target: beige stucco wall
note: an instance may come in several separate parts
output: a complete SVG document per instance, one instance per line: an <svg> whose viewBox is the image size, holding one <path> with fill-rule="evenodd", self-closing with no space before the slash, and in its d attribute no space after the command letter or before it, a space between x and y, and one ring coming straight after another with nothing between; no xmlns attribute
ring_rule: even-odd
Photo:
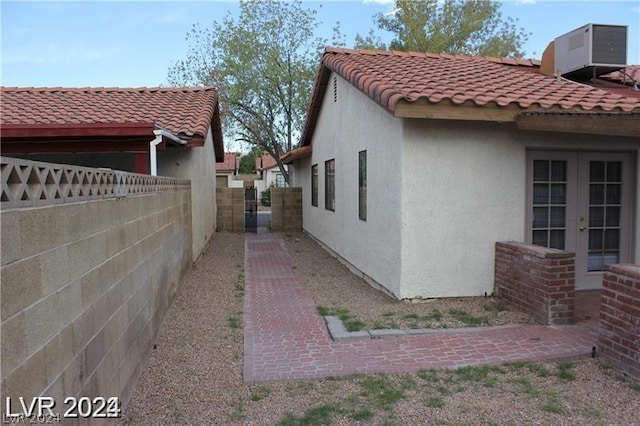
<svg viewBox="0 0 640 426"><path fill-rule="evenodd" d="M215 166L216 162L211 131L209 131L204 146L187 149L181 147L175 148L167 148L167 150L158 152L158 175L174 177L180 179L191 180L192 190L192 206L193 246L192 250L194 261L198 259L216 229L216 177Z"/></svg>
<svg viewBox="0 0 640 426"><path fill-rule="evenodd" d="M312 156L295 163L294 186L303 188L303 228L314 237L375 282L382 284L391 292L398 295L400 291L401 259L401 172L401 123L381 108L363 96L341 77L337 77L337 103L333 99L333 78L332 74L314 136ZM358 153L362 150L367 150L368 210L367 221L360 221L358 211ZM325 209L325 185L324 172L325 160L336 159L336 174L335 178L336 208L334 212ZM313 164L318 164L318 207L311 206L311 178L310 169Z"/></svg>
<svg viewBox="0 0 640 426"><path fill-rule="evenodd" d="M55 397L58 409L62 410L64 397L74 396L101 397L117 396L126 403L145 364L164 315L192 262L191 219L191 198L188 187L183 190L42 207L4 210L0 213L1 229L1 366L3 410L5 397L24 397L27 402L39 395Z"/></svg>
<svg viewBox="0 0 640 426"><path fill-rule="evenodd" d="M403 174L402 285L401 298L481 295L493 291L494 263L494 246L496 241L526 241L525 229L526 155L528 149L560 149L573 151L636 150L640 147L638 139L517 131L513 125L419 120L404 120ZM640 211L640 199L636 184L635 211ZM637 261L640 247L636 236L635 255ZM636 213L635 232L637 236L639 226Z"/></svg>

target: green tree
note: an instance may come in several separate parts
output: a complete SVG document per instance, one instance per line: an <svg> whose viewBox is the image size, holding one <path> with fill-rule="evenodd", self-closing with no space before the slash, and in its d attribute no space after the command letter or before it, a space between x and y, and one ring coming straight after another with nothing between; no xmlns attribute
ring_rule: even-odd
<svg viewBox="0 0 640 426"><path fill-rule="evenodd" d="M258 147L254 147L249 153L242 156L240 160L239 169L239 174L250 174L255 172L255 160L260 157L262 153L262 149Z"/></svg>
<svg viewBox="0 0 640 426"><path fill-rule="evenodd" d="M512 56L519 57L523 55L522 47L527 40L530 34L517 27L517 21L509 17L503 20L499 2L492 0L451 0L443 2L436 0L395 0L393 14L374 14L374 22L378 28L392 33L394 37L389 45L390 49L409 51L454 53L487 56ZM367 36L356 35L356 48L387 48L383 42L371 30Z"/></svg>
<svg viewBox="0 0 640 426"><path fill-rule="evenodd" d="M281 172L288 183L289 177L280 160L281 155L292 148L300 135L319 57L326 40L315 37L314 32L319 25L315 10L302 8L301 1L240 0L237 19L228 14L221 22L214 22L210 29L195 25L187 35L189 48L186 59L178 61L169 71L169 83L173 85L205 85L216 86L219 92L221 112L226 135L257 146L269 152L277 161Z"/></svg>

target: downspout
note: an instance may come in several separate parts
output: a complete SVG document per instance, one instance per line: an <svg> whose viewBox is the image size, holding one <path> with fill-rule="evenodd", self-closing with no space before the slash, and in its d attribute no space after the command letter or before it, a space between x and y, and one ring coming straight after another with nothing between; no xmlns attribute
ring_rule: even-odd
<svg viewBox="0 0 640 426"><path fill-rule="evenodd" d="M170 139L180 145L186 145L187 142L181 139L169 132L163 129L157 129L153 131L155 135L155 139L150 142L150 170L152 176L157 176L157 151L156 146L163 142L163 137L166 137Z"/></svg>

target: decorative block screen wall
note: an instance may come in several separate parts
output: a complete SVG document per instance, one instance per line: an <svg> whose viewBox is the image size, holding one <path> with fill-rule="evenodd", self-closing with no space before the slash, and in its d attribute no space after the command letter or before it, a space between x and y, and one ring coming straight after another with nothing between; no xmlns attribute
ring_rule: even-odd
<svg viewBox="0 0 640 426"><path fill-rule="evenodd" d="M497 242L496 246L495 261L495 291L496 295L506 300L522 311L530 315L542 324L549 325L573 324L574 320L575 296L575 255L569 252L516 242Z"/></svg>
<svg viewBox="0 0 640 426"><path fill-rule="evenodd" d="M64 407L62 398L70 396L119 396L125 404L145 364L163 318L192 262L191 194L189 181L130 174L111 171L2 158L1 264L0 268L1 312L1 401L22 396L26 402L39 395L54 397L60 410Z"/></svg>
<svg viewBox="0 0 640 426"><path fill-rule="evenodd" d="M612 361L620 368L640 380L640 265L612 265L609 271L603 274L603 289L601 302L599 343L602 356Z"/></svg>

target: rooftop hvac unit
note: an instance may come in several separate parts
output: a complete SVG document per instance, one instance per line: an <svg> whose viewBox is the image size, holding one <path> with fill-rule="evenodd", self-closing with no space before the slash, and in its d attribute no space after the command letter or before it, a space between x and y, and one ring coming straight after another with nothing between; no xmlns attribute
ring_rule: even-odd
<svg viewBox="0 0 640 426"><path fill-rule="evenodd" d="M594 77L621 69L626 67L627 51L627 26L613 25L587 24L555 39L555 68L565 77L583 78Z"/></svg>

